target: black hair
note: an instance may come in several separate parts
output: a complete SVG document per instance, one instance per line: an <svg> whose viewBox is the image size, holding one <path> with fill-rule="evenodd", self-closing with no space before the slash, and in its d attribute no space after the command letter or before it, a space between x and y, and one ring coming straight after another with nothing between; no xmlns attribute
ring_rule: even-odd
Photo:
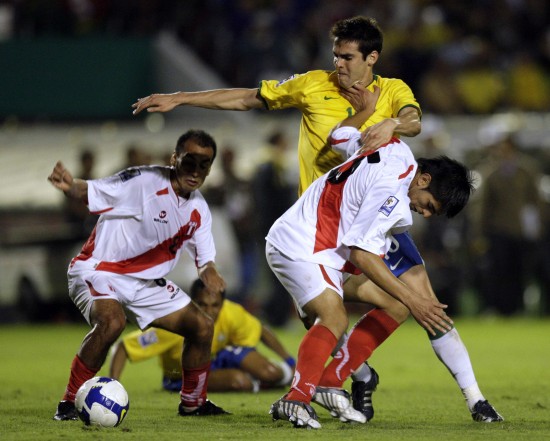
<svg viewBox="0 0 550 441"><path fill-rule="evenodd" d="M191 129L186 132L180 136L177 142L175 151L178 156L182 151L187 141L191 140L200 146L206 148L212 148L214 153L212 159L212 163L216 157L217 151L217 146L215 141L211 135L202 130Z"/></svg>
<svg viewBox="0 0 550 441"><path fill-rule="evenodd" d="M334 40L349 42L357 42L359 51L363 54L364 60L373 51L381 53L383 45L383 34L375 18L363 16L358 16L350 18L343 19L336 22L333 26L330 32L330 36Z"/></svg>
<svg viewBox="0 0 550 441"><path fill-rule="evenodd" d="M192 284L190 288L190 295L191 299L195 300L198 295L206 288L205 284L203 283L201 279L196 279ZM225 290L221 295L223 301L225 298Z"/></svg>
<svg viewBox="0 0 550 441"><path fill-rule="evenodd" d="M419 172L430 174L432 179L427 189L441 205L441 214L445 215L449 218L456 216L465 206L474 190L474 179L472 174L466 166L457 161L445 156L439 156L435 158L417 158Z"/></svg>

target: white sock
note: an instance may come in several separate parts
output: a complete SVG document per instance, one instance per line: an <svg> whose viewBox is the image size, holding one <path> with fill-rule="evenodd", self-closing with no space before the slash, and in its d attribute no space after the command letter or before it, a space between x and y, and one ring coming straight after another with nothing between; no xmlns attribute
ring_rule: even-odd
<svg viewBox="0 0 550 441"><path fill-rule="evenodd" d="M436 355L447 368L454 378L461 390L466 400L469 409L471 410L477 401L485 400L478 386L467 350L460 337L455 327L453 329L437 339L430 341Z"/></svg>
<svg viewBox="0 0 550 441"><path fill-rule="evenodd" d="M352 380L355 381L359 381L368 382L371 378L372 376L372 372L369 365L366 363L362 363L359 368L352 373Z"/></svg>
<svg viewBox="0 0 550 441"><path fill-rule="evenodd" d="M281 369L283 373L283 378L282 376L281 380L276 383L277 386L287 386L291 384L294 374L293 370L286 362L282 361L273 361L272 359L272 363L278 365Z"/></svg>

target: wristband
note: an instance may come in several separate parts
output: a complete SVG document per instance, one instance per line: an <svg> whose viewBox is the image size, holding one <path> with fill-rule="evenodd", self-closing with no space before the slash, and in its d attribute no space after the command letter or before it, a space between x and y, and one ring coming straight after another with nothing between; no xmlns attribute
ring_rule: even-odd
<svg viewBox="0 0 550 441"><path fill-rule="evenodd" d="M285 359L285 363L292 368L296 366L296 360L291 356Z"/></svg>

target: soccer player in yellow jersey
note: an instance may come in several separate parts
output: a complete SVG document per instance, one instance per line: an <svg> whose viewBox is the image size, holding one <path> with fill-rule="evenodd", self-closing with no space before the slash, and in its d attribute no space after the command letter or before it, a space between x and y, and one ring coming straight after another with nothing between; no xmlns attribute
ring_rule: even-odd
<svg viewBox="0 0 550 441"><path fill-rule="evenodd" d="M382 50L383 34L374 18L359 16L336 21L332 31L334 71L317 70L295 75L283 81L263 80L258 88L236 88L191 92L183 91L170 94L155 94L139 99L133 105L135 115L141 112L167 112L180 105L222 110L241 110L262 109L273 110L296 108L302 113L298 150L300 170L300 194L316 179L344 159L330 149L327 140L332 129L340 122L359 113L368 116L356 123L359 129L368 133L363 148L367 150L377 148L390 140L392 136L415 136L421 132L421 110L410 89L402 80L385 78L375 74L373 70ZM461 390L474 420L488 422L499 421L503 419L484 398L477 384L468 353L450 319L447 326L429 334L431 344L436 354L452 374ZM437 300L422 261L409 235L401 235L396 241L396 252L385 260L391 271L399 271L398 267L406 262L399 253L401 249L414 250L408 266L399 278L418 294ZM400 322L404 321L403 315L408 313L404 305L374 287L372 283L351 276L344 288L346 299L367 302L375 296L385 296L384 311ZM363 368L354 374L353 393L353 406L364 413L368 420L373 417L372 394L378 383L378 374L365 363ZM367 322L363 321L364 328L369 328L367 315Z"/></svg>
<svg viewBox="0 0 550 441"><path fill-rule="evenodd" d="M191 285L190 296L214 321L214 333L211 350L212 360L208 388L211 392L234 391L257 391L261 388L281 387L289 384L292 378L295 361L272 332L240 305L225 299L221 293L215 296L208 295L202 280L198 279ZM180 336L158 328L151 328L143 332L138 330L125 335L113 348L110 366L110 377L119 379L127 361L138 362L158 356L163 372L163 389L176 392L181 391L181 353L184 339ZM280 357L281 361L270 360L255 349L260 342Z"/></svg>

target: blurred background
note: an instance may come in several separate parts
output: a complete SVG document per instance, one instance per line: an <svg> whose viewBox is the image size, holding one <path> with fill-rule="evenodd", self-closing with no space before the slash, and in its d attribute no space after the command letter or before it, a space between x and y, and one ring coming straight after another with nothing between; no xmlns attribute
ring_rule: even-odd
<svg viewBox="0 0 550 441"><path fill-rule="evenodd" d="M0 0L0 322L82 320L76 308L67 300L66 265L86 240L96 220L80 207L70 204L45 180L59 158L78 176L87 179L110 175L130 165L166 163L179 135L192 127L210 132L218 142L219 156L203 190L213 210L218 265L228 283L230 296L273 325L284 325L294 315L286 294L282 293L263 262L264 235L279 211L295 201L297 184L296 147L300 114L296 111L221 112L183 107L166 114L132 115L131 104L150 93L200 90L227 87L256 87L261 79L280 79L313 69L332 69L332 44L328 36L331 25L338 19L360 14L376 17L385 34L384 49L374 72L383 76L401 78L412 88L423 110L423 131L417 138L406 139L417 156L449 155L464 162L476 172L477 192L466 210L454 220L434 219L427 225L416 215L413 233L438 295L454 316L538 316L550 314L550 2L539 0L481 0L464 2L417 0L185 0ZM171 278L186 290L196 274L191 262L183 262Z"/></svg>

